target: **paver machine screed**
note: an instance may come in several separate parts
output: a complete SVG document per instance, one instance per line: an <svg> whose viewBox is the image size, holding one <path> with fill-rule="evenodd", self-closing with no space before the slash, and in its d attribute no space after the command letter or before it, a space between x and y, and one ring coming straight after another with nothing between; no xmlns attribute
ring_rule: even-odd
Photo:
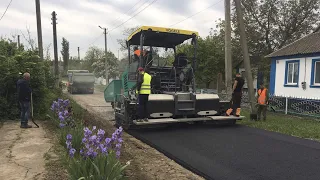
<svg viewBox="0 0 320 180"><path fill-rule="evenodd" d="M115 113L115 117L116 125L124 127L126 129L133 128L152 127L160 125L166 125L170 123L193 122L222 122L234 124L238 120L240 120L244 117L228 116L224 116L225 111L230 107L230 102L220 101L218 94L210 94L196 93L196 83L195 79L197 47L197 41L198 33L193 31L184 30L161 27L142 26L128 37L126 43L128 50L128 65L122 74L120 80L113 80L107 87L104 92L105 101L111 103ZM151 87L152 87L148 102L148 111L149 121L137 122L138 117L137 112L139 104L137 100L136 85L139 67L145 68L152 77ZM186 53L176 53L176 47L188 40L191 41L193 48L192 57L187 57ZM160 62L159 52L154 52L154 49L164 48L166 52L169 49L173 50L174 55L173 62L169 63L169 59L164 59L162 65ZM132 50L134 46L138 46L141 52L139 57L132 55Z"/></svg>

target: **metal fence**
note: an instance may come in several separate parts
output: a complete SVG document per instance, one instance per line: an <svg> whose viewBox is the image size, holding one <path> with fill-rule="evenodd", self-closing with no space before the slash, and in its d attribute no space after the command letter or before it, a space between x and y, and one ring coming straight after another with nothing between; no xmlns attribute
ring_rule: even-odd
<svg viewBox="0 0 320 180"><path fill-rule="evenodd" d="M291 114L303 116L317 117L320 118L320 98L316 98L310 99L312 98L294 97L289 97L273 95L269 95L269 110L274 110L281 113L287 114ZM250 108L249 97L248 93L243 93L242 100L242 104L241 106L245 108ZM226 101L230 101L232 97L229 97L225 94L219 94L220 99Z"/></svg>

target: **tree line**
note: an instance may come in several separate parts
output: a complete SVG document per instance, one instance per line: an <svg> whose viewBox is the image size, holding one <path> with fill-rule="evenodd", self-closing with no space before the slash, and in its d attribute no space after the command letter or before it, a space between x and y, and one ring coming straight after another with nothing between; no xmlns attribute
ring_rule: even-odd
<svg viewBox="0 0 320 180"><path fill-rule="evenodd" d="M259 71L264 74L265 81L269 83L270 60L263 57L314 31L319 25L318 20L320 16L319 14L320 0L305 0L301 1L291 0L242 0L242 7L249 52L253 66ZM225 52L224 50L225 22L221 19L216 22L216 26L211 29L209 34L205 37L198 37L197 70L196 77L198 83L205 87L210 87L210 85L223 80L224 74L224 62ZM104 50L97 47L90 47L80 66L94 72L98 78L104 75ZM232 56L233 72L235 73L237 68L241 66L243 61L242 51L240 43L240 37L235 9L233 4L231 13L232 25ZM110 66L109 77L115 77L120 75L124 68L128 63L126 59L118 60L112 52L108 52L108 61ZM62 43L63 49L61 52L63 59L69 61L69 68L77 68L77 58L68 58L65 52L69 44L64 41ZM191 56L191 44L182 44L177 48L178 52L184 52ZM125 58L127 56L127 52L125 43L125 39L118 39L119 46ZM122 34L126 37L139 27L132 27L124 30ZM168 57L173 56L170 53Z"/></svg>

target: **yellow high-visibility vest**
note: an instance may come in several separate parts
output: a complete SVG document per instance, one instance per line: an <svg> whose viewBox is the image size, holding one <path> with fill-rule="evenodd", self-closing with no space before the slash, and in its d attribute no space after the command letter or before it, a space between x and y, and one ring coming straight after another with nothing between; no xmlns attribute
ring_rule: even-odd
<svg viewBox="0 0 320 180"><path fill-rule="evenodd" d="M144 72L143 75L144 75L143 78L144 79L142 85L141 84L140 94L151 94L151 79L152 79L151 75L147 74L149 73ZM137 93L139 92L137 91L136 91Z"/></svg>

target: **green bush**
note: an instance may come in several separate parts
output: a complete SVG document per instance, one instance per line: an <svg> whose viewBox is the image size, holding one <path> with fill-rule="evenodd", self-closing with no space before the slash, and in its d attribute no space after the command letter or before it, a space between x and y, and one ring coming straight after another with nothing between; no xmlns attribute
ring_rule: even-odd
<svg viewBox="0 0 320 180"><path fill-rule="evenodd" d="M17 95L17 89L16 84L18 80L23 77L19 73L29 72L31 76L30 85L33 91L34 111L34 115L37 117L45 115L48 110L53 99L55 99L62 93L61 90L54 90L54 78L50 71L51 62L46 61L42 61L38 55L36 51L26 51L22 49L17 49L16 43L14 43L9 40L0 39L0 119L14 119L19 118L19 107Z"/></svg>

